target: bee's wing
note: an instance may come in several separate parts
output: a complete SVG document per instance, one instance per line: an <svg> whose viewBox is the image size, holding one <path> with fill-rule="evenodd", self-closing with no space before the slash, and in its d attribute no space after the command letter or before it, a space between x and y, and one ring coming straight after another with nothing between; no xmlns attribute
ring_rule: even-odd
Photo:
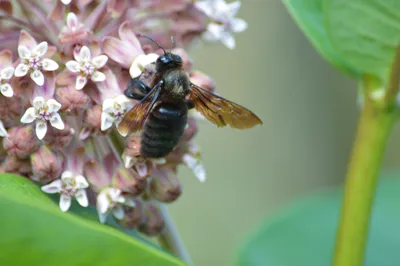
<svg viewBox="0 0 400 266"><path fill-rule="evenodd" d="M139 103L132 108L124 117L118 126L118 130L122 135L126 135L130 133L138 131L142 129L143 125L148 113L149 113L151 106L151 102L148 101L144 101Z"/></svg>
<svg viewBox="0 0 400 266"><path fill-rule="evenodd" d="M206 118L213 123L219 127L223 127L229 124L232 128L243 129L250 128L258 124L262 124L262 121L252 112L246 108L224 98L212 93L193 84L191 84L191 91L189 95L189 100L193 102L194 108L202 114Z"/></svg>
<svg viewBox="0 0 400 266"><path fill-rule="evenodd" d="M118 126L118 131L123 135L127 135L127 134L141 130L147 117L160 95L161 90L163 82L164 81L160 81L157 85L156 84L147 95L126 114Z"/></svg>

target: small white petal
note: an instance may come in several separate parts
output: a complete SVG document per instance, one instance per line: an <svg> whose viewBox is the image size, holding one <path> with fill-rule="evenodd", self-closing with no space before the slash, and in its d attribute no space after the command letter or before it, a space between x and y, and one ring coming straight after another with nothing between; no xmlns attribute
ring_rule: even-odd
<svg viewBox="0 0 400 266"><path fill-rule="evenodd" d="M203 12L208 16L211 16L213 12L212 5L206 1L198 1L196 2L195 3L195 7Z"/></svg>
<svg viewBox="0 0 400 266"><path fill-rule="evenodd" d="M42 60L42 66L44 70L49 71L54 71L59 68L59 65L53 60L45 58L45 59Z"/></svg>
<svg viewBox="0 0 400 266"><path fill-rule="evenodd" d="M193 170L192 168L193 172L197 178L201 183L204 183L206 180L206 171L204 166L205 165L200 164L196 165L194 169Z"/></svg>
<svg viewBox="0 0 400 266"><path fill-rule="evenodd" d="M135 78L141 75L142 71L137 64L132 64L129 70L129 71L131 78Z"/></svg>
<svg viewBox="0 0 400 266"><path fill-rule="evenodd" d="M134 164L133 157L129 156L123 156L123 160L124 162L125 168L131 168L133 165Z"/></svg>
<svg viewBox="0 0 400 266"><path fill-rule="evenodd" d="M14 76L15 75L16 77L20 77L24 76L28 73L29 67L27 65L23 64L19 64L15 70Z"/></svg>
<svg viewBox="0 0 400 266"><path fill-rule="evenodd" d="M28 108L20 120L22 124L23 123L29 123L33 122L36 118L36 111L34 107L29 107L31 108Z"/></svg>
<svg viewBox="0 0 400 266"><path fill-rule="evenodd" d="M101 82L105 80L106 78L105 74L99 71L95 71L91 76L91 80L95 82Z"/></svg>
<svg viewBox="0 0 400 266"><path fill-rule="evenodd" d="M21 59L28 59L30 57L31 53L29 49L25 46L24 45L20 45L19 47L18 45L18 54Z"/></svg>
<svg viewBox="0 0 400 266"><path fill-rule="evenodd" d="M202 182L202 183L206 181L206 174L204 166L203 166L198 158L196 158L189 154L185 154L182 159L185 164L191 169L200 182Z"/></svg>
<svg viewBox="0 0 400 266"><path fill-rule="evenodd" d="M52 194L61 192L62 188L62 181L59 179L58 179L46 185L41 187L41 190L46 193Z"/></svg>
<svg viewBox="0 0 400 266"><path fill-rule="evenodd" d="M93 66L98 69L103 67L107 62L108 61L108 57L105 55L100 55L95 57L94 57L91 62L92 62Z"/></svg>
<svg viewBox="0 0 400 266"><path fill-rule="evenodd" d="M85 177L81 175L77 175L75 178L76 183L77 187L81 188L85 188L89 187L89 185Z"/></svg>
<svg viewBox="0 0 400 266"><path fill-rule="evenodd" d="M34 97L36 98L34 99L32 104L35 109L40 109L44 107L45 101L43 97L39 96L36 96L38 97Z"/></svg>
<svg viewBox="0 0 400 266"><path fill-rule="evenodd" d="M78 26L79 22L77 17L74 12L69 12L67 16L67 24L70 29L76 28ZM72 0L68 0L70 1Z"/></svg>
<svg viewBox="0 0 400 266"><path fill-rule="evenodd" d="M46 103L48 107L48 112L56 112L60 110L61 108L61 104L55 100L53 99L48 99Z"/></svg>
<svg viewBox="0 0 400 266"><path fill-rule="evenodd" d="M38 120L36 123L36 134L38 138L38 139L42 140L46 134L47 132L47 126L46 122L42 121L43 120Z"/></svg>
<svg viewBox="0 0 400 266"><path fill-rule="evenodd" d="M144 67L152 63L156 62L157 58L158 60L159 55L152 53L145 55L145 57L142 57L140 61L138 59L138 64L139 64L143 67Z"/></svg>
<svg viewBox="0 0 400 266"><path fill-rule="evenodd" d="M79 75L78 77L77 75L76 82L76 86L75 84L76 90L80 90L84 88L83 87L87 84L87 78Z"/></svg>
<svg viewBox="0 0 400 266"><path fill-rule="evenodd" d="M143 177L147 175L148 171L147 165L144 163L137 163L139 164L135 164L137 165L135 166L138 173L141 177Z"/></svg>
<svg viewBox="0 0 400 266"><path fill-rule="evenodd" d="M238 18L234 18L232 21L232 31L235 32L242 32L246 30L248 26L247 22L245 20Z"/></svg>
<svg viewBox="0 0 400 266"><path fill-rule="evenodd" d="M115 108L114 110L114 106L115 100L113 99L105 99L103 102L102 107L102 111L105 112L109 113L114 112Z"/></svg>
<svg viewBox="0 0 400 266"><path fill-rule="evenodd" d="M65 212L70 208L71 204L71 197L67 195L63 194L62 195L61 193L60 198L59 206L62 211Z"/></svg>
<svg viewBox="0 0 400 266"><path fill-rule="evenodd" d="M124 204L125 205L131 207L135 207L136 205L134 201L135 200L129 199L127 199Z"/></svg>
<svg viewBox="0 0 400 266"><path fill-rule="evenodd" d="M59 114L57 113L52 113L51 117L50 115L50 120L49 120L52 127L57 128L55 129L63 130L64 128L65 127L63 122Z"/></svg>
<svg viewBox="0 0 400 266"><path fill-rule="evenodd" d="M107 191L108 194L113 201L123 203L125 200L125 198L121 196L121 190L116 188L109 188Z"/></svg>
<svg viewBox="0 0 400 266"><path fill-rule="evenodd" d="M122 94L114 98L116 102L120 105L121 105L121 107L124 111L128 109L131 106L132 102L129 98Z"/></svg>
<svg viewBox="0 0 400 266"><path fill-rule="evenodd" d="M81 206L86 207L88 206L88 200L86 192L84 189L81 189L76 192L75 197L78 202Z"/></svg>
<svg viewBox="0 0 400 266"><path fill-rule="evenodd" d="M81 65L77 62L73 60L71 60L66 63L66 67L72 72L76 73L80 71L81 67Z"/></svg>
<svg viewBox="0 0 400 266"><path fill-rule="evenodd" d="M116 219L121 220L123 219L125 215L123 210L122 206L118 205L112 209L112 211L113 215Z"/></svg>
<svg viewBox="0 0 400 266"><path fill-rule="evenodd" d="M240 1L237 1L230 3L226 5L226 11L225 9L226 15L226 16L231 18L232 17L236 16L240 8L241 4L241 2Z"/></svg>
<svg viewBox="0 0 400 266"><path fill-rule="evenodd" d="M107 189L106 191L100 192L98 196L97 197L97 209L99 213L105 214L107 211L110 205L110 203L107 194Z"/></svg>
<svg viewBox="0 0 400 266"><path fill-rule="evenodd" d="M61 1L64 5L68 5L71 1L72 0L61 0Z"/></svg>
<svg viewBox="0 0 400 266"><path fill-rule="evenodd" d="M74 175L73 172L69 171L64 171L61 176L61 180L63 180L72 179Z"/></svg>
<svg viewBox="0 0 400 266"><path fill-rule="evenodd" d="M14 68L10 66L5 68L0 71L0 78L4 80L7 80L11 78L14 72Z"/></svg>
<svg viewBox="0 0 400 266"><path fill-rule="evenodd" d="M104 224L106 222L107 218L107 214L104 214L100 212L98 212L99 218L100 223Z"/></svg>
<svg viewBox="0 0 400 266"><path fill-rule="evenodd" d="M115 121L115 119L109 114L105 112L102 112L101 117L101 130L104 131L108 129L112 126Z"/></svg>
<svg viewBox="0 0 400 266"><path fill-rule="evenodd" d="M6 84L0 85L0 92L6 97L12 97L13 95L13 90L10 84L4 83Z"/></svg>
<svg viewBox="0 0 400 266"><path fill-rule="evenodd" d="M90 61L91 57L91 53L88 47L87 46L83 46L81 49L79 54L79 58L80 62Z"/></svg>
<svg viewBox="0 0 400 266"><path fill-rule="evenodd" d="M44 41L40 43L34 48L33 47L32 53L39 56L43 56L47 51L48 49L48 45L46 41Z"/></svg>
<svg viewBox="0 0 400 266"><path fill-rule="evenodd" d="M223 34L221 38L221 42L228 48L230 49L234 49L235 47L235 40L232 34L226 32L226 33Z"/></svg>
<svg viewBox="0 0 400 266"><path fill-rule="evenodd" d="M30 75L31 78L37 85L42 86L43 86L44 82L44 76L41 71L37 69L38 70L33 71Z"/></svg>
<svg viewBox="0 0 400 266"><path fill-rule="evenodd" d="M1 120L0 123L0 135L1 137L5 137L9 135L8 134L5 128L4 127L3 123L2 122Z"/></svg>

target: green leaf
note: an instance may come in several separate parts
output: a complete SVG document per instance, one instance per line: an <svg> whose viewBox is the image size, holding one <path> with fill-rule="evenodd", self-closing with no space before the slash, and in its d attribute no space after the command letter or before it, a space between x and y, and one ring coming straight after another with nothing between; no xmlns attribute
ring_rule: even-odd
<svg viewBox="0 0 400 266"><path fill-rule="evenodd" d="M323 10L326 19L325 24L330 38L335 48L348 65L364 73L374 74L384 80L388 77L390 68L395 54L395 50L399 44L400 40L400 1L394 0L323 0Z"/></svg>
<svg viewBox="0 0 400 266"><path fill-rule="evenodd" d="M331 263L342 195L341 189L335 189L320 193L295 203L267 221L250 239L241 251L238 266L280 266L295 265L318 266L329 266ZM365 266L382 266L397 265L400 260L398 249L400 245L400 178L384 178L379 181L376 200L374 206L368 243Z"/></svg>
<svg viewBox="0 0 400 266"><path fill-rule="evenodd" d="M298 25L318 51L325 59L338 68L354 76L359 76L358 72L346 65L344 61L339 54L334 48L328 37L327 32L324 26L324 19L322 9L322 0L283 0L283 2Z"/></svg>
<svg viewBox="0 0 400 266"><path fill-rule="evenodd" d="M168 266L185 265L185 263L166 253L150 247L132 237L113 228L93 221L84 219L71 213L62 213L54 202L40 191L38 187L29 180L15 175L1 174L0 182L0 265L61 265L94 265L98 266L115 265L138 265L155 266L164 265Z"/></svg>

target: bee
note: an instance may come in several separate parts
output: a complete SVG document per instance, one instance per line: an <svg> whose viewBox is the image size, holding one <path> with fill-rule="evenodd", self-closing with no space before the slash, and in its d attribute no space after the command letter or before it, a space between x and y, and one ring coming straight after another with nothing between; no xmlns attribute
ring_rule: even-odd
<svg viewBox="0 0 400 266"><path fill-rule="evenodd" d="M124 93L128 97L133 99L140 100L124 117L118 127L119 132L125 135L142 130L141 135L141 156L145 158L160 158L164 157L170 153L178 143L184 131L187 121L188 110L194 108L208 120L219 127L223 127L228 125L233 128L242 129L250 128L263 122L253 112L242 106L206 90L190 82L189 76L182 68L182 58L178 55L171 52L172 49L168 52L150 37L142 36L149 39L157 45L165 54L159 56L155 63L155 70L156 80L152 88L146 85L139 77L132 79Z"/></svg>

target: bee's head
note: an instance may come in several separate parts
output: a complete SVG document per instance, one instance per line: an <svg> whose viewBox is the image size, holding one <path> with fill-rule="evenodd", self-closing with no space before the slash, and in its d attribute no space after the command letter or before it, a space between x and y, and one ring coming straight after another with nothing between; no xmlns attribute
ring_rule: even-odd
<svg viewBox="0 0 400 266"><path fill-rule="evenodd" d="M164 55L159 56L156 62L156 70L159 71L165 71L170 69L174 69L181 68L183 63L182 60L182 58L178 55L168 52L166 53L164 53Z"/></svg>

